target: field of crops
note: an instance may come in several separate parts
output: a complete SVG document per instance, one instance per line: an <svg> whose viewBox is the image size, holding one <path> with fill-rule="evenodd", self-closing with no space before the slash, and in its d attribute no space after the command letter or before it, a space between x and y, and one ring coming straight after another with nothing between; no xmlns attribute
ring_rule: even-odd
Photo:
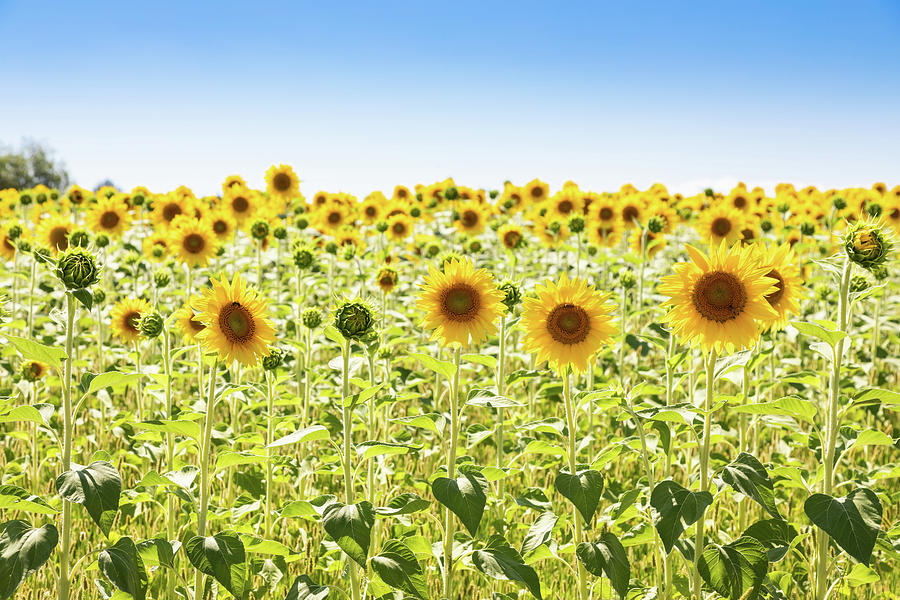
<svg viewBox="0 0 900 600"><path fill-rule="evenodd" d="M3 283L0 371L0 599L436 599L899 599L900 531L897 512L900 315L893 237L900 228L900 185L837 190L738 187L685 197L657 184L646 190L586 191L570 181L556 191L537 179L482 191L447 180L365 196L302 190L292 168L277 164L266 173L266 190L251 189L240 176L228 176L217 196L198 197L190 189L0 190L0 277Z"/></svg>

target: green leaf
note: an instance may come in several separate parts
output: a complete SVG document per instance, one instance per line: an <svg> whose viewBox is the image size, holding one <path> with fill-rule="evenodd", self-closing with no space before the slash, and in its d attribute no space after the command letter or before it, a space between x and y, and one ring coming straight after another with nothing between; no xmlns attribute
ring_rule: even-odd
<svg viewBox="0 0 900 600"><path fill-rule="evenodd" d="M186 437L199 441L202 434L200 425L193 421L182 419L180 420L154 420L135 423L135 427L164 434L169 433Z"/></svg>
<svg viewBox="0 0 900 600"><path fill-rule="evenodd" d="M558 516L551 511L543 511L530 527L523 540L520 552L525 557L542 545L548 544L551 538L552 531L558 521Z"/></svg>
<svg viewBox="0 0 900 600"><path fill-rule="evenodd" d="M861 406L881 404L887 407L892 408L900 406L900 392L876 388L869 388L855 395L853 400L854 406Z"/></svg>
<svg viewBox="0 0 900 600"><path fill-rule="evenodd" d="M773 517L782 518L775 504L773 485L765 468L754 456L748 453L741 452L735 460L721 470L721 477L723 481L734 489L757 502Z"/></svg>
<svg viewBox="0 0 900 600"><path fill-rule="evenodd" d="M120 477L114 466L110 463L105 461L96 461L85 467L76 466L72 469L61 474L55 481L57 491L64 500L83 505L93 520L107 538L118 507L122 486Z"/></svg>
<svg viewBox="0 0 900 600"><path fill-rule="evenodd" d="M29 360L34 360L43 363L60 370L61 361L65 360L67 356L63 349L56 347L46 346L25 338L10 335L6 335L9 342L17 349L24 359Z"/></svg>
<svg viewBox="0 0 900 600"><path fill-rule="evenodd" d="M154 566L162 566L170 568L174 568L174 551L171 543L164 539L154 538L142 541L136 544L137 551L139 556L145 565Z"/></svg>
<svg viewBox="0 0 900 600"><path fill-rule="evenodd" d="M56 408L51 405L45 404L38 404L36 405L25 405L16 407L8 411L0 416L0 423L19 422L31 422L40 425L49 426L48 420L52 415Z"/></svg>
<svg viewBox="0 0 900 600"><path fill-rule="evenodd" d="M435 479L432 484L432 491L437 500L457 516L472 536L475 536L482 517L486 503L486 496L488 489L488 482L482 474L474 472L468 472L455 479L440 477Z"/></svg>
<svg viewBox="0 0 900 600"><path fill-rule="evenodd" d="M20 487L12 485L0 485L0 509L15 510L32 513L41 514L56 514L60 511L52 506L42 498L32 494L26 490Z"/></svg>
<svg viewBox="0 0 900 600"><path fill-rule="evenodd" d="M460 356L463 361L475 363L487 367L492 370L496 370L498 360L495 356L478 354L464 354Z"/></svg>
<svg viewBox="0 0 900 600"><path fill-rule="evenodd" d="M408 356L414 359L421 363L423 366L442 375L448 379L452 379L456 372L457 368L453 363L440 360L428 355L420 353L412 353Z"/></svg>
<svg viewBox="0 0 900 600"><path fill-rule="evenodd" d="M307 575L301 575L295 579L285 599L286 600L327 600L330 591L329 587L316 585Z"/></svg>
<svg viewBox="0 0 900 600"><path fill-rule="evenodd" d="M37 570L49 560L51 554L58 543L58 532L54 524L47 524L39 528L32 528L30 524L21 520L13 520L0 525L0 600L12 598L16 591L26 578Z"/></svg>
<svg viewBox="0 0 900 600"><path fill-rule="evenodd" d="M243 544L238 535L232 531L226 531L209 537L194 536L185 543L185 551L192 565L203 573L212 577L237 599L243 599L245 595L250 589L250 584L247 572L246 556Z"/></svg>
<svg viewBox="0 0 900 600"><path fill-rule="evenodd" d="M501 581L512 581L522 585L535 597L542 600L539 578L534 569L526 564L519 553L500 535L494 535L489 539L485 548L477 550L472 554L472 562L478 570L488 576Z"/></svg>
<svg viewBox="0 0 900 600"><path fill-rule="evenodd" d="M630 565L624 548L616 536L608 531L603 533L598 541L593 543L585 542L579 544L576 550L577 557L588 571L599 578L605 573L619 596L623 599L628 591L630 576Z"/></svg>
<svg viewBox="0 0 900 600"><path fill-rule="evenodd" d="M650 503L655 511L654 524L664 545L666 552L670 552L678 539L685 530L700 519L708 506L712 504L712 495L708 492L692 492L671 480L665 480L655 486L651 495Z"/></svg>
<svg viewBox="0 0 900 600"><path fill-rule="evenodd" d="M73 297L89 311L91 310L93 303L93 296L90 290L83 288L77 289L71 292Z"/></svg>
<svg viewBox="0 0 900 600"><path fill-rule="evenodd" d="M362 462L376 456L387 455L405 455L411 450L419 450L420 447L407 444L388 442L369 441L360 443L356 446L356 450Z"/></svg>
<svg viewBox="0 0 900 600"><path fill-rule="evenodd" d="M769 562L773 563L782 560L789 550L791 543L798 534L797 530L785 521L780 519L767 519L758 521L746 529L742 535L756 539L766 547Z"/></svg>
<svg viewBox="0 0 900 600"><path fill-rule="evenodd" d="M769 402L742 405L733 407L733 411L740 413L783 416L789 416L812 423L817 412L817 408L812 402L791 396L787 396L782 398Z"/></svg>
<svg viewBox="0 0 900 600"><path fill-rule="evenodd" d="M586 523L590 523L599 503L603 488L603 475L598 471L586 469L577 472L573 475L563 470L558 473L554 482L555 488L576 507Z"/></svg>
<svg viewBox="0 0 900 600"><path fill-rule="evenodd" d="M416 493L403 493L391 499L386 507L375 507L374 512L379 515L386 516L391 516L412 514L429 508L432 504L427 500L420 498Z"/></svg>
<svg viewBox="0 0 900 600"><path fill-rule="evenodd" d="M698 562L698 569L703 580L720 595L731 600L755 599L768 569L767 552L760 542L750 537L741 537L731 543L723 546L712 544L703 551ZM753 590L750 596L745 595L746 590Z"/></svg>
<svg viewBox="0 0 900 600"><path fill-rule="evenodd" d="M110 388L122 388L128 385L131 385L140 379L142 375L138 373L123 373L115 371L111 371L97 374L90 382L87 393L95 393L101 389Z"/></svg>
<svg viewBox="0 0 900 600"><path fill-rule="evenodd" d="M130 595L136 600L145 600L148 586L148 579L143 562L131 537L121 537L114 545L106 548L99 553L98 560L98 565L101 572L116 588Z"/></svg>
<svg viewBox="0 0 900 600"><path fill-rule="evenodd" d="M367 388L356 394L350 395L342 401L342 406L352 408L358 405L366 402L372 398L386 385L382 383Z"/></svg>
<svg viewBox="0 0 900 600"><path fill-rule="evenodd" d="M811 495L804 504L804 511L813 523L823 530L845 551L858 561L868 566L882 521L882 506L876 494L871 490L864 488L856 488L844 497L836 498L820 493Z"/></svg>
<svg viewBox="0 0 900 600"><path fill-rule="evenodd" d="M330 435L328 430L325 426L319 425L315 425L300 429L276 440L267 445L266 448L274 448L302 442L322 440L329 439Z"/></svg>
<svg viewBox="0 0 900 600"><path fill-rule="evenodd" d="M847 336L846 332L828 329L819 324L807 322L791 321L790 324L799 332L806 335L826 342L829 346L834 347L839 341Z"/></svg>
<svg viewBox="0 0 900 600"><path fill-rule="evenodd" d="M483 392L475 395L466 401L466 405L474 406L478 406L490 408L511 408L524 406L524 404L515 401L507 397L490 394Z"/></svg>
<svg viewBox="0 0 900 600"><path fill-rule="evenodd" d="M401 541L392 539L385 542L380 553L372 558L370 562L373 569L384 582L393 588L401 590L404 594L422 600L427 600L429 597L427 584L423 570L419 564L414 553Z"/></svg>
<svg viewBox="0 0 900 600"><path fill-rule="evenodd" d="M322 518L324 527L326 531L346 554L365 569L371 538L371 531L374 524L374 514L373 505L369 502L365 501L352 505L346 505L339 503L332 503L326 507Z"/></svg>

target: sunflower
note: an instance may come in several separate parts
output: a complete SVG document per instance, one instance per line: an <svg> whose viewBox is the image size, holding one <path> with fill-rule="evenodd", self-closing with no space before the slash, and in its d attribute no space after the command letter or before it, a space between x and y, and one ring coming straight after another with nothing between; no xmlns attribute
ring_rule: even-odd
<svg viewBox="0 0 900 600"><path fill-rule="evenodd" d="M120 238L131 224L131 215L123 195L117 194L110 197L98 197L98 202L86 213L85 222L88 228L95 233L101 233L113 238Z"/></svg>
<svg viewBox="0 0 900 600"><path fill-rule="evenodd" d="M150 216L155 226L160 227L166 227L178 216L183 214L192 215L192 201L191 196L183 193L172 192L168 194L157 196L154 200Z"/></svg>
<svg viewBox="0 0 900 600"><path fill-rule="evenodd" d="M620 241L622 230L622 224L616 219L608 221L595 221L588 226L588 236L589 242L595 246L611 248L615 246Z"/></svg>
<svg viewBox="0 0 900 600"><path fill-rule="evenodd" d="M218 208L208 213L204 219L220 243L224 244L232 240L234 236L237 226L236 221L230 212L220 208Z"/></svg>
<svg viewBox="0 0 900 600"><path fill-rule="evenodd" d="M506 223L497 230L497 234L503 246L508 250L515 250L520 248L525 244L524 231L522 227L513 223Z"/></svg>
<svg viewBox="0 0 900 600"><path fill-rule="evenodd" d="M366 197L358 209L364 223L368 225L373 224L380 219L384 208L389 203L382 192L373 192Z"/></svg>
<svg viewBox="0 0 900 600"><path fill-rule="evenodd" d="M142 316L152 310L151 305L145 300L138 298L127 298L119 301L113 308L110 314L111 322L110 326L114 334L124 342L128 343L132 343L138 340L140 333L138 324Z"/></svg>
<svg viewBox="0 0 900 600"><path fill-rule="evenodd" d="M642 232L637 232L633 237L631 244L631 248L636 255L642 256L642 244L646 243L646 256L651 259L662 250L666 244L666 239L662 233L653 234L650 230L646 229Z"/></svg>
<svg viewBox="0 0 900 600"><path fill-rule="evenodd" d="M171 254L169 238L169 233L160 230L155 232L143 240L142 246L144 255L149 259L156 261L160 261ZM153 254L157 246L160 250L159 255Z"/></svg>
<svg viewBox="0 0 900 600"><path fill-rule="evenodd" d="M525 196L529 202L534 204L541 203L549 197L549 185L536 178L524 186Z"/></svg>
<svg viewBox="0 0 900 600"><path fill-rule="evenodd" d="M0 225L0 256L8 261L14 261L18 247L16 240L11 240L9 236L9 229L18 224L14 222L9 221ZM28 229L19 225L21 232L19 239L27 236Z"/></svg>
<svg viewBox="0 0 900 600"><path fill-rule="evenodd" d="M479 343L496 330L495 322L504 308L501 302L504 296L497 288L492 275L484 269L475 269L473 262L467 258L455 258L444 263L442 270L432 265L419 294L417 305L424 314L422 325L434 331L431 337L439 339L443 345L455 343L465 346Z"/></svg>
<svg viewBox="0 0 900 600"><path fill-rule="evenodd" d="M68 239L69 235L74 228L73 224L67 216L58 214L54 214L41 220L38 226L38 230L37 235L42 244L55 252L64 251L68 248Z"/></svg>
<svg viewBox="0 0 900 600"><path fill-rule="evenodd" d="M267 171L265 177L268 193L283 200L289 200L295 197L299 194L299 179L293 169L287 165L272 165Z"/></svg>
<svg viewBox="0 0 900 600"><path fill-rule="evenodd" d="M540 217L535 219L532 230L545 246L555 248L569 237L570 233L566 225L558 220L550 220Z"/></svg>
<svg viewBox="0 0 900 600"><path fill-rule="evenodd" d="M770 267L760 265L753 246L719 244L713 247L708 258L691 245L686 246L692 262L682 262L674 265L675 274L663 277L657 290L670 298L662 304L669 309L663 320L671 325L675 334L692 344L700 344L705 351L732 352L755 344L759 334L757 321L770 322L778 316L765 297L777 292L777 280L767 276Z"/></svg>
<svg viewBox="0 0 900 600"><path fill-rule="evenodd" d="M396 242L402 242L412 234L413 226L412 218L404 213L400 213L393 216L388 219L388 228L385 232L389 239Z"/></svg>
<svg viewBox="0 0 900 600"><path fill-rule="evenodd" d="M530 352L534 352L539 362L548 361L550 365L562 372L569 367L579 372L586 371L590 359L602 346L609 343L616 331L611 314L612 304L607 302L609 295L598 292L584 280L579 278L570 279L564 272L557 284L550 281L536 287L537 296L524 299L522 318L525 334L524 348Z"/></svg>
<svg viewBox="0 0 900 600"><path fill-rule="evenodd" d="M329 233L336 232L345 225L349 224L349 211L343 203L333 200L331 200L324 205L318 208L315 213L316 229L324 233Z"/></svg>
<svg viewBox="0 0 900 600"><path fill-rule="evenodd" d="M395 269L388 267L382 267L376 275L376 282L379 288L385 293L389 293L393 290L397 283L398 275Z"/></svg>
<svg viewBox="0 0 900 600"><path fill-rule="evenodd" d="M408 203L415 197L406 186L400 185L396 185L393 191L392 200L396 202L401 202Z"/></svg>
<svg viewBox="0 0 900 600"><path fill-rule="evenodd" d="M703 241L709 241L712 246L723 242L728 246L741 239L745 224L745 218L742 212L725 203L717 202L702 212L697 224L697 230L700 237Z"/></svg>
<svg viewBox="0 0 900 600"><path fill-rule="evenodd" d="M576 188L570 186L558 192L550 198L548 214L551 214L563 220L571 216L582 214L584 206L584 198L582 193Z"/></svg>
<svg viewBox="0 0 900 600"><path fill-rule="evenodd" d="M198 342L198 334L203 331L206 327L198 318L193 306L199 301L199 296L194 295L175 313L176 325L181 332L184 340L186 344L194 344Z"/></svg>
<svg viewBox="0 0 900 600"><path fill-rule="evenodd" d="M645 213L646 204L642 196L638 194L631 194L620 199L619 208L619 214L622 224L625 229L633 229L637 227L636 222L640 222L645 218L644 211Z"/></svg>
<svg viewBox="0 0 900 600"><path fill-rule="evenodd" d="M457 229L461 232L470 235L477 235L483 232L486 224L487 216L479 202L472 200L468 200L458 204L456 210L458 217L455 223Z"/></svg>
<svg viewBox="0 0 900 600"><path fill-rule="evenodd" d="M253 191L243 186L231 186L225 194L221 204L225 210L229 211L236 222L238 226L242 226L255 215L258 205L257 194Z"/></svg>
<svg viewBox="0 0 900 600"><path fill-rule="evenodd" d="M356 247L359 252L365 249L365 243L359 230L359 229L350 226L346 226L333 234L334 239L340 247L351 245Z"/></svg>
<svg viewBox="0 0 900 600"><path fill-rule="evenodd" d="M729 205L738 210L745 212L749 212L756 205L751 199L745 188L737 188L731 192L726 200Z"/></svg>
<svg viewBox="0 0 900 600"><path fill-rule="evenodd" d="M275 332L271 323L265 316L267 302L256 290L247 287L240 274L236 274L230 284L223 275L219 280L212 279L210 288L204 289L203 296L194 304L198 311L195 318L205 325L204 329L197 334L197 339L209 349L217 352L220 359L229 363L235 360L244 365L251 366L255 364L260 356L269 355L268 345L275 339Z"/></svg>
<svg viewBox="0 0 900 600"><path fill-rule="evenodd" d="M178 226L171 229L169 236L169 246L177 259L191 267L206 266L211 258L217 254L218 248L216 237L208 222L193 219L178 222Z"/></svg>
<svg viewBox="0 0 900 600"><path fill-rule="evenodd" d="M503 193L499 196L498 203L501 208L506 212L511 213L517 212L523 208L523 201L526 192L520 187L516 186L509 182L507 182L504 187Z"/></svg>
<svg viewBox="0 0 900 600"><path fill-rule="evenodd" d="M223 193L227 193L230 189L235 188L246 187L246 183L244 179L239 175L228 175L222 185Z"/></svg>
<svg viewBox="0 0 900 600"><path fill-rule="evenodd" d="M34 360L29 360L22 364L21 371L22 375L27 381L34 382L38 381L47 375L49 371L49 366L45 363Z"/></svg>
<svg viewBox="0 0 900 600"><path fill-rule="evenodd" d="M775 289L765 296L766 301L776 311L776 316L758 320L765 330L773 329L780 330L786 327L790 314L800 314L800 299L804 289L802 285L798 263L790 244L786 243L776 247L765 248L761 245L757 246L760 268L769 269L764 275L775 280Z"/></svg>

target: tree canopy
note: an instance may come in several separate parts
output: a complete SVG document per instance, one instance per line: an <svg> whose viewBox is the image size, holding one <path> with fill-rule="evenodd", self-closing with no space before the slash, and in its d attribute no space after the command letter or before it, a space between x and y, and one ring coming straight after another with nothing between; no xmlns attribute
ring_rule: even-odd
<svg viewBox="0 0 900 600"><path fill-rule="evenodd" d="M18 150L6 148L0 148L0 189L12 188L23 189L31 188L39 184L45 185L51 188L62 190L68 186L70 180L64 164L53 156L53 151L40 143L32 140L26 140Z"/></svg>

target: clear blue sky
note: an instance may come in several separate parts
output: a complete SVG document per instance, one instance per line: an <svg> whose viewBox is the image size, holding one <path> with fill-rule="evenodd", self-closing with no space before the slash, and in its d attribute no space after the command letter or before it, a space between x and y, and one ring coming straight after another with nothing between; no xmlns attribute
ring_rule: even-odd
<svg viewBox="0 0 900 600"><path fill-rule="evenodd" d="M16 144L26 135L52 145L80 184L91 187L106 176L125 189L141 183L162 192L184 183L199 193L215 193L226 174L240 173L258 187L269 164L283 161L296 168L307 196L319 189L357 193L454 177L460 183L494 189L506 178L521 183L538 175L556 187L568 178L595 190L616 189L626 181L643 187L660 180L677 192L709 185L726 186L739 179L770 187L780 179L829 187L900 181L900 0L818 1L501 2L489 0L442 2L130 2L0 0L0 143Z"/></svg>

